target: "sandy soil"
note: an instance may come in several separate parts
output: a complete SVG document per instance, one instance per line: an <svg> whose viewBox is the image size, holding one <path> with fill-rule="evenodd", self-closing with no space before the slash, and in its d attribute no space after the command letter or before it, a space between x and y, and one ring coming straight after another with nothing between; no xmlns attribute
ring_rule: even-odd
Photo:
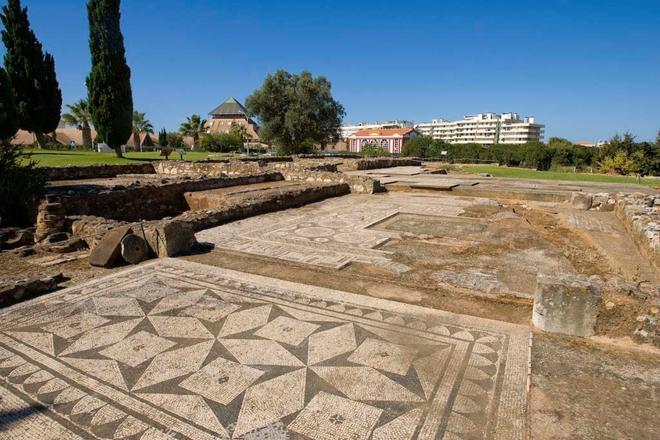
<svg viewBox="0 0 660 440"><path fill-rule="evenodd" d="M531 438L535 440L556 439L660 439L660 351L639 351L574 339L536 333L533 338L532 355L532 383L530 404L531 426Z"/></svg>

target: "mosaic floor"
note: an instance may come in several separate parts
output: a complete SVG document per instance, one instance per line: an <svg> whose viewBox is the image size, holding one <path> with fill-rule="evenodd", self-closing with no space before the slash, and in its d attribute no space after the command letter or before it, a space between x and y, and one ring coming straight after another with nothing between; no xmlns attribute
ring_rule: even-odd
<svg viewBox="0 0 660 440"><path fill-rule="evenodd" d="M465 207L477 204L488 205L496 203L487 199L476 198L468 200L455 197L432 197L421 195L399 194L383 194L375 197L368 195L353 195L327 200L320 204L263 215L202 231L196 234L198 241L212 243L217 247L300 263L340 269L353 262L369 263L401 274L410 270L408 266L391 260L389 252L378 249L381 245L404 232L375 227L380 223L401 214L439 216L451 219L463 213Z"/></svg>
<svg viewBox="0 0 660 440"><path fill-rule="evenodd" d="M528 328L236 272L167 258L7 309L0 316L0 439L61 439L76 438L153 439L436 439L524 438L529 335Z"/></svg>

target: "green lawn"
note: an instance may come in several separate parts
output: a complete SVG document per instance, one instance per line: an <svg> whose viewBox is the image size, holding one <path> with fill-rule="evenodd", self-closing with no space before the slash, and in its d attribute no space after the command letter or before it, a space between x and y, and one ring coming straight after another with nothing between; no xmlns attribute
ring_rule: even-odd
<svg viewBox="0 0 660 440"><path fill-rule="evenodd" d="M573 181L593 182L616 183L637 183L635 176L616 176L600 174L578 173L550 171L539 171L531 169L510 167L504 167L480 165L469 165L467 166L459 166L456 171L467 173L488 173L495 177L533 179ZM652 186L660 186L660 179L641 179L641 184Z"/></svg>
<svg viewBox="0 0 660 440"><path fill-rule="evenodd" d="M46 150L35 149L33 150L24 150L25 154L24 161L33 160L41 167L56 166L79 166L99 164L119 164L134 163L138 161L148 161L165 160L160 156L160 152L129 152L125 154L123 158L119 158L113 153L99 153L91 151L68 151ZM206 159L210 154L214 158L230 157L234 154L223 154L204 152L189 152L183 157L187 160L199 160ZM170 159L179 159L179 155L175 152L170 157Z"/></svg>

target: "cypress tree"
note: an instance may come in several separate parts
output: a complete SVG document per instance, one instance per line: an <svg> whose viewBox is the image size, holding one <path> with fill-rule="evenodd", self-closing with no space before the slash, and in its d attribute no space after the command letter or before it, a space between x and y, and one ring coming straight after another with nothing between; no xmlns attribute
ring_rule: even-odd
<svg viewBox="0 0 660 440"><path fill-rule="evenodd" d="M16 111L14 95L6 71L0 65L0 143L1 143L14 136L18 129L18 119Z"/></svg>
<svg viewBox="0 0 660 440"><path fill-rule="evenodd" d="M4 60L5 67L14 93L18 118L19 127L34 133L41 147L45 146L44 133L53 132L59 124L62 101L62 96L56 76L54 58L49 54L43 52L42 46L31 29L27 13L27 8L23 8L19 0L8 0L0 15L4 28L2 32L2 39L7 50Z"/></svg>
<svg viewBox="0 0 660 440"><path fill-rule="evenodd" d="M125 144L132 132L133 103L130 79L131 73L126 61L124 43L120 28L120 0L89 0L87 5L88 13L90 37L89 41L92 65L91 73L87 79L88 98L93 124L101 139L116 151L117 157L122 157L121 146Z"/></svg>
<svg viewBox="0 0 660 440"><path fill-rule="evenodd" d="M165 128L163 128L159 133L158 140L158 144L162 147L168 146L167 145L167 132Z"/></svg>

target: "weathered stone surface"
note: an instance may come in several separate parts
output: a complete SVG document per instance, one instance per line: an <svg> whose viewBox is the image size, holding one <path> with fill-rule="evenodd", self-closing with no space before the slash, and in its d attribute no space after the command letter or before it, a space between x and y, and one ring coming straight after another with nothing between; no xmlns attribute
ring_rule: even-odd
<svg viewBox="0 0 660 440"><path fill-rule="evenodd" d="M571 195L571 202L572 206L576 209L583 210L588 210L591 208L593 199L591 194L587 194L578 192L573 192Z"/></svg>
<svg viewBox="0 0 660 440"><path fill-rule="evenodd" d="M105 267L112 267L117 261L121 255L121 241L126 235L132 232L131 226L123 226L109 231L92 251L90 255L90 264L94 266Z"/></svg>
<svg viewBox="0 0 660 440"><path fill-rule="evenodd" d="M34 246L23 246L12 250L11 252L15 253L17 256L21 257L25 257L33 255L36 253Z"/></svg>
<svg viewBox="0 0 660 440"><path fill-rule="evenodd" d="M65 232L58 232L51 234L42 241L47 244L51 244L60 243L68 240L69 238L69 234Z"/></svg>
<svg viewBox="0 0 660 440"><path fill-rule="evenodd" d="M149 255L149 249L144 239L138 235L132 234L128 234L121 240L121 254L125 261L132 264L137 264L147 259Z"/></svg>
<svg viewBox="0 0 660 440"><path fill-rule="evenodd" d="M188 209L184 196L185 192L203 191L234 186L283 180L282 174L278 172L263 172L249 176L200 178L193 179L180 177L164 183L153 181L140 185L133 185L119 189L113 189L107 186L97 186L90 189L74 189L72 194L61 194L60 198L66 210L65 216L97 216L122 221L130 221L157 220L167 216L177 216ZM65 191L66 187L49 188L49 191Z"/></svg>
<svg viewBox="0 0 660 440"><path fill-rule="evenodd" d="M601 290L599 281L596 276L589 278L583 275L564 274L556 276L539 274L537 281L537 288L535 292L532 321L535 326L544 331L569 335L585 337L593 336L599 305L601 301Z"/></svg>
<svg viewBox="0 0 660 440"><path fill-rule="evenodd" d="M0 287L0 308L6 307L26 300L52 291L57 289L58 284L66 280L62 273L56 275L47 277L41 279L33 278L21 281Z"/></svg>
<svg viewBox="0 0 660 440"><path fill-rule="evenodd" d="M0 239L0 249L14 249L29 245L34 244L34 235L32 231L28 229L23 229L25 230L10 231L5 234Z"/></svg>
<svg viewBox="0 0 660 440"><path fill-rule="evenodd" d="M194 232L192 225L182 221L175 220L173 221L165 221L150 225L145 230L145 236L150 247L158 257L171 257L188 253L196 243Z"/></svg>
<svg viewBox="0 0 660 440"><path fill-rule="evenodd" d="M65 224L65 209L62 203L51 201L47 199L40 203L37 212L35 239L39 243L52 235L63 231Z"/></svg>
<svg viewBox="0 0 660 440"><path fill-rule="evenodd" d="M629 233L640 250L649 260L656 271L656 274L660 275L660 210L655 204L660 197L656 195L646 195L639 193L634 193L630 194L619 194L615 195L616 202L615 213L622 222Z"/></svg>
<svg viewBox="0 0 660 440"><path fill-rule="evenodd" d="M150 174L155 173L153 163L148 163L113 165L70 166L62 167L45 167L41 168L49 181L87 179L114 177L121 174Z"/></svg>
<svg viewBox="0 0 660 440"><path fill-rule="evenodd" d="M639 325L634 334L635 339L641 342L649 342L660 348L660 320L658 320L657 311L655 315L640 315L637 319Z"/></svg>
<svg viewBox="0 0 660 440"><path fill-rule="evenodd" d="M41 246L41 249L51 252L63 254L77 251L86 248L87 246L86 242L82 238L78 237L72 237L64 241L58 242L51 244L46 244Z"/></svg>

